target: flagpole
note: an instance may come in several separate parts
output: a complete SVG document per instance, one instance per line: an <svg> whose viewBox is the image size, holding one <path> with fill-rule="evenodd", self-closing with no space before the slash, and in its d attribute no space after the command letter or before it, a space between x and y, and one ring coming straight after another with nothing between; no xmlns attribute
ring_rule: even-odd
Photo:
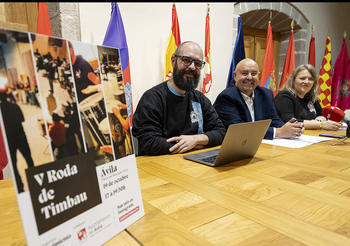
<svg viewBox="0 0 350 246"><path fill-rule="evenodd" d="M314 35L315 25L313 23L312 28L312 37L314 37Z"/></svg>

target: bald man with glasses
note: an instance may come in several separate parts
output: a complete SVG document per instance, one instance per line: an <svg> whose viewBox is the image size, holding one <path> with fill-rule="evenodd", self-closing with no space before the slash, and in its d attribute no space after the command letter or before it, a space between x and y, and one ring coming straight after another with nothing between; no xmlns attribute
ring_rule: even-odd
<svg viewBox="0 0 350 246"><path fill-rule="evenodd" d="M209 99L196 89L198 85L200 77L200 73L205 64L203 60L203 51L197 43L189 41L180 44L171 58L173 69L173 74L170 79L159 84L150 89L143 94L139 102L133 117L133 123L132 132L139 142L139 155L155 155L184 153L193 149L199 149L219 145L222 143L225 133L225 129Z"/></svg>
<svg viewBox="0 0 350 246"><path fill-rule="evenodd" d="M216 99L214 106L226 129L232 124L242 123L268 119L272 120L270 125L264 137L265 139L282 138L291 138L300 137L304 131L304 127L302 123L298 122L293 118L285 124L278 116L273 103L273 94L271 90L264 87L259 87L259 68L257 63L253 59L246 58L239 62L236 67L234 74L234 79L230 82L228 87L221 92Z"/></svg>

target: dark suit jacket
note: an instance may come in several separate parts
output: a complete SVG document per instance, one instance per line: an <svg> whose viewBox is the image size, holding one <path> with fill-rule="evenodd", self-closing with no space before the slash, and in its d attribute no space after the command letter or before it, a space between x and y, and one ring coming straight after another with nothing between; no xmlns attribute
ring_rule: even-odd
<svg viewBox="0 0 350 246"><path fill-rule="evenodd" d="M236 86L234 81L231 81L228 87L219 94L214 103L215 108L226 129L232 124L247 122L252 122L251 116L248 108L241 94ZM254 92L254 107L255 121L263 120L267 119L271 119L272 121L263 139L273 139L273 127L279 128L285 124L279 117L274 106L273 101L273 94L271 90L263 87L257 86Z"/></svg>

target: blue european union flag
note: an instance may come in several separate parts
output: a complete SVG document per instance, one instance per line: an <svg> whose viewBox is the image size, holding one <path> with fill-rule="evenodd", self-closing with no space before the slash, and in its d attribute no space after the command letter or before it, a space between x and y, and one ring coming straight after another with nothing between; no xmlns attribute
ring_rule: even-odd
<svg viewBox="0 0 350 246"><path fill-rule="evenodd" d="M244 41L243 34L242 21L240 15L238 18L238 28L236 41L233 53L232 60L230 67L227 83L227 84L226 88L229 85L230 81L234 79L233 73L235 70L236 65L243 59L245 59Z"/></svg>

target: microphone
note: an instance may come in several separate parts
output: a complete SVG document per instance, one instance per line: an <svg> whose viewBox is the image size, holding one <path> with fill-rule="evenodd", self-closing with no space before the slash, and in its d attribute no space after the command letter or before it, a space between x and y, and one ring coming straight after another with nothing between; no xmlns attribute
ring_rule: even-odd
<svg viewBox="0 0 350 246"><path fill-rule="evenodd" d="M339 142L341 142L345 141L345 140L350 138L350 120L345 116L345 112L339 108L334 106L327 106L323 109L322 113L323 115L326 119L338 122L345 122L347 125L346 134L346 138L345 138Z"/></svg>
<svg viewBox="0 0 350 246"><path fill-rule="evenodd" d="M331 120L337 122L341 122L339 121L345 122L350 128L350 120L345 116L345 112L339 108L334 106L327 106L323 109L322 113L326 119Z"/></svg>

